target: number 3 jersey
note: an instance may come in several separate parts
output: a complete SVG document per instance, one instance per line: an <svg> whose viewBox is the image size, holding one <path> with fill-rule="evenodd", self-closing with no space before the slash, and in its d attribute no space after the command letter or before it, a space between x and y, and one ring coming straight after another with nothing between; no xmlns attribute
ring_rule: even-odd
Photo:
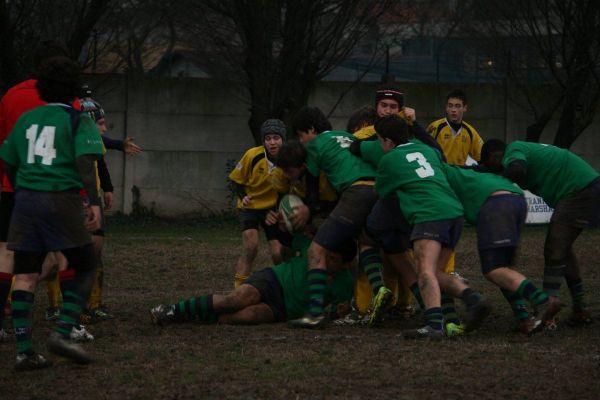
<svg viewBox="0 0 600 400"><path fill-rule="evenodd" d="M72 110L71 106L60 104L50 104L32 110L22 115L16 124L0 150L0 156L5 162L18 168L16 178L16 187L38 191L62 191L70 189L79 189L83 187L77 165L77 157L84 155L95 155L99 157L103 154L103 146L100 133L92 119L86 114L80 114L77 132L73 133L71 115L68 110Z"/></svg>
<svg viewBox="0 0 600 400"><path fill-rule="evenodd" d="M439 154L434 149L415 139L398 146L381 158L377 174L375 189L380 197L385 197L395 192L399 200L402 211L408 221L413 225L426 222L457 218L463 215L462 205L447 181Z"/></svg>
<svg viewBox="0 0 600 400"><path fill-rule="evenodd" d="M369 164L360 158L353 155L348 149L350 145L356 138L352 135L346 132L340 131L326 131L319 134L305 145L308 154L306 164L308 171L314 176L319 176L321 170L326 174L327 178L335 190L339 193L346 189L354 182L361 179L375 177L375 169Z"/></svg>

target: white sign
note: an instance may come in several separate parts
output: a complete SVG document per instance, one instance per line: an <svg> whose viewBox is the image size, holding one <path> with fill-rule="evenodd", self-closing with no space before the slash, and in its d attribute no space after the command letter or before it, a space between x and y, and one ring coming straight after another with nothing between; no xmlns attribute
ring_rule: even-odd
<svg viewBox="0 0 600 400"><path fill-rule="evenodd" d="M535 195L530 192L525 190L525 195L527 203L528 208L528 212L526 220L526 224L544 224L549 223L553 212L553 209L546 204L542 198Z"/></svg>

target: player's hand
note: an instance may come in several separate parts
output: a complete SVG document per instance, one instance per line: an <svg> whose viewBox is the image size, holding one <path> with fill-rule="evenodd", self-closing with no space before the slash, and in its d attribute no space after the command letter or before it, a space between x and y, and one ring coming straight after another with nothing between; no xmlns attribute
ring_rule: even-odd
<svg viewBox="0 0 600 400"><path fill-rule="evenodd" d="M295 230L300 230L305 227L307 223L310 216L310 212L309 207L303 204L299 205L293 207L294 212L290 218L290 219Z"/></svg>
<svg viewBox="0 0 600 400"><path fill-rule="evenodd" d="M128 137L123 140L123 148L125 153L131 155L135 155L141 153L142 151L141 147L140 147L133 142L134 138L132 137Z"/></svg>
<svg viewBox="0 0 600 400"><path fill-rule="evenodd" d="M278 222L280 218L280 214L277 212L273 210L269 210L267 214L266 215L265 221L266 225L271 226L276 225Z"/></svg>
<svg viewBox="0 0 600 400"><path fill-rule="evenodd" d="M91 205L88 207L85 224L86 229L92 232L98 230L101 225L101 215L100 206L96 205Z"/></svg>
<svg viewBox="0 0 600 400"><path fill-rule="evenodd" d="M414 122L416 119L416 113L415 109L408 107L404 107L403 110L405 115L407 119Z"/></svg>
<svg viewBox="0 0 600 400"><path fill-rule="evenodd" d="M113 202L113 193L111 192L104 192L103 195L104 202L104 206L106 210L110 210L112 208Z"/></svg>
<svg viewBox="0 0 600 400"><path fill-rule="evenodd" d="M242 207L245 208L249 205L252 199L252 197L248 195L247 195L243 197L242 202Z"/></svg>

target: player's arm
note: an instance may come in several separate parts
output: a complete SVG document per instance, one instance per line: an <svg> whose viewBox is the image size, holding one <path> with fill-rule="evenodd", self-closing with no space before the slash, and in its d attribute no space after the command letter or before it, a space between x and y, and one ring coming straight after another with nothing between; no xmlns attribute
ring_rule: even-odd
<svg viewBox="0 0 600 400"><path fill-rule="evenodd" d="M484 142L483 141L481 137L475 129L472 129L472 136L471 147L469 151L469 155L475 160L480 163L481 157L481 150Z"/></svg>
<svg viewBox="0 0 600 400"><path fill-rule="evenodd" d="M523 160L517 159L518 160L511 161L505 168L501 175L505 177L515 183L521 185L522 181L525 177L527 173L528 165L527 167L527 162Z"/></svg>
<svg viewBox="0 0 600 400"><path fill-rule="evenodd" d="M95 167L96 155L83 154L77 158L77 165L79 173L85 189L88 195L89 201L91 205L99 206L99 197L96 182L96 165Z"/></svg>
<svg viewBox="0 0 600 400"><path fill-rule="evenodd" d="M98 160L97 161L98 175L100 182L100 186L102 190L104 199L105 208L108 210L112 207L112 204L114 188L111 179L110 174L105 161L103 157Z"/></svg>

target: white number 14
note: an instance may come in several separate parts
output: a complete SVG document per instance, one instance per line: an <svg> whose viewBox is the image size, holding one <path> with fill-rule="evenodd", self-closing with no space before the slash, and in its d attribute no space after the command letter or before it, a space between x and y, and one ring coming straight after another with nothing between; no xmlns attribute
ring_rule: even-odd
<svg viewBox="0 0 600 400"><path fill-rule="evenodd" d="M38 125L35 124L26 130L26 137L28 141L28 146L27 163L31 164L35 163L35 156L39 156L42 157L42 164L47 165L52 165L53 159L56 158L56 150L54 146L55 134L55 126L44 126L38 137Z"/></svg>

